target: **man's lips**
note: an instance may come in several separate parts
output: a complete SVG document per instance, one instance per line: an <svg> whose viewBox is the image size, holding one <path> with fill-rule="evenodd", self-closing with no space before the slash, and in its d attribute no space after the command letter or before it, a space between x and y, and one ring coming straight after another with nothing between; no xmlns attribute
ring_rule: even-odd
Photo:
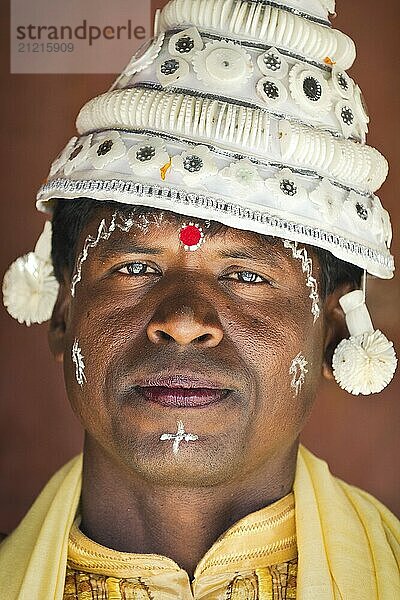
<svg viewBox="0 0 400 600"><path fill-rule="evenodd" d="M156 386L150 386L146 387L137 387L141 394L148 400L155 402L164 406L187 408L192 408L205 406L220 401L229 394L229 390L225 390L205 388L176 388Z"/></svg>
<svg viewBox="0 0 400 600"><path fill-rule="evenodd" d="M136 389L146 400L154 402L164 406L184 408L190 408L203 407L222 400L230 393L229 389L225 388L216 382L188 376L184 375L172 375L168 376L158 376L147 378L136 383Z"/></svg>

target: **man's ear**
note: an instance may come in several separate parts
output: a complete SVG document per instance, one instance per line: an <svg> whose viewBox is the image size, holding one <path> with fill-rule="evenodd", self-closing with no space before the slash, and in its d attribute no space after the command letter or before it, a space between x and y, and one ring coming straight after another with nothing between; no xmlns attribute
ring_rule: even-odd
<svg viewBox="0 0 400 600"><path fill-rule="evenodd" d="M53 311L48 332L48 341L50 349L54 357L57 362L63 362L64 351L65 347L65 335L67 327L70 307L71 298L69 278L65 277L63 281L60 284L57 300Z"/></svg>
<svg viewBox="0 0 400 600"><path fill-rule="evenodd" d="M356 288L349 283L337 287L332 293L327 296L324 304L325 326L324 358L322 366L322 375L328 380L334 380L332 365L332 360L334 352L341 340L350 336L346 325L344 312L339 303L339 300L342 296Z"/></svg>

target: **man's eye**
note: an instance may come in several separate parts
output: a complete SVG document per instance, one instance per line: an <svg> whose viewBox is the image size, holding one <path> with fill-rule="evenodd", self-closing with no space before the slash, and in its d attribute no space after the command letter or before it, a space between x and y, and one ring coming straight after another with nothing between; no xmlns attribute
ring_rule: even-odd
<svg viewBox="0 0 400 600"><path fill-rule="evenodd" d="M266 282L267 280L256 273L248 271L238 271L228 275L227 278L236 280L242 283L250 283L250 284Z"/></svg>
<svg viewBox="0 0 400 600"><path fill-rule="evenodd" d="M138 276L152 274L158 273L155 269L146 263L142 262L131 262L118 269L119 273L125 274L133 276Z"/></svg>

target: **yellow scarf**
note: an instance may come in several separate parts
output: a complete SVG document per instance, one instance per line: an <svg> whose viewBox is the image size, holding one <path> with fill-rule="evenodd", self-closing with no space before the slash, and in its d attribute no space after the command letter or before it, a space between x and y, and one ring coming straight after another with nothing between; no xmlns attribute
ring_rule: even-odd
<svg viewBox="0 0 400 600"><path fill-rule="evenodd" d="M297 600L393 600L400 597L400 522L381 503L368 494L333 477L325 463L300 445L294 486L298 555ZM78 456L58 471L46 486L20 525L0 546L0 598L10 600L61 600L64 590L69 533L77 510L81 487L82 458Z"/></svg>

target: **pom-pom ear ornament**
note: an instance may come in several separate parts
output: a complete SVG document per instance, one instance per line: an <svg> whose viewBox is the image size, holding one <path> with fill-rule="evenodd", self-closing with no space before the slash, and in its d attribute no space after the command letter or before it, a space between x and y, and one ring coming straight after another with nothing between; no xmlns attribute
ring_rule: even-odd
<svg viewBox="0 0 400 600"><path fill-rule="evenodd" d="M334 377L341 388L354 395L367 395L381 392L391 382L397 366L397 360L393 345L379 330L374 330L368 310L365 303L365 290L355 290L342 297L339 301L346 316L346 322L351 338L342 340L335 350L332 362Z"/></svg>
<svg viewBox="0 0 400 600"><path fill-rule="evenodd" d="M3 284L3 302L10 315L21 323L26 323L27 327L34 323L41 323L50 319L57 297L59 285L54 275L51 257L51 243L52 231L51 222L47 221L45 225L43 231L38 240L34 251L19 258L10 266L4 277Z"/></svg>

